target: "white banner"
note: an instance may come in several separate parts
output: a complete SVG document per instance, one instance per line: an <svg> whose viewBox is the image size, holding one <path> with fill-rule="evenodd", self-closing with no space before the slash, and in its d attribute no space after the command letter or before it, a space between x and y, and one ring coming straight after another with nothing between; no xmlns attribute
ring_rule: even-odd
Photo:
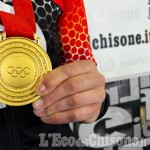
<svg viewBox="0 0 150 150"><path fill-rule="evenodd" d="M91 44L98 66L99 71L103 73L106 77L106 81L113 81L117 80L124 79L136 76L140 76L150 74L150 0L84 0L86 9L89 27L90 38Z"/></svg>

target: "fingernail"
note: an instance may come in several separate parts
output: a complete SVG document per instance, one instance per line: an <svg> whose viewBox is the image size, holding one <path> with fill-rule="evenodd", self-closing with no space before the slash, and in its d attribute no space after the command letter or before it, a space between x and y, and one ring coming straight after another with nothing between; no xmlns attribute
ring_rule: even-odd
<svg viewBox="0 0 150 150"><path fill-rule="evenodd" d="M44 109L36 110L35 108L33 111L35 114L39 113L37 114L42 113L46 110Z"/></svg>
<svg viewBox="0 0 150 150"><path fill-rule="evenodd" d="M45 114L45 109L41 109L39 110L33 109L33 113L37 116L40 117L44 112Z"/></svg>
<svg viewBox="0 0 150 150"><path fill-rule="evenodd" d="M33 103L33 107L36 109L40 109L43 105L44 103L42 99L40 99L38 100Z"/></svg>
<svg viewBox="0 0 150 150"><path fill-rule="evenodd" d="M38 94L46 93L44 92L46 92L46 88L44 84L40 84L37 89L38 91L37 90Z"/></svg>
<svg viewBox="0 0 150 150"><path fill-rule="evenodd" d="M48 123L49 119L49 117L42 117L41 119L43 122Z"/></svg>

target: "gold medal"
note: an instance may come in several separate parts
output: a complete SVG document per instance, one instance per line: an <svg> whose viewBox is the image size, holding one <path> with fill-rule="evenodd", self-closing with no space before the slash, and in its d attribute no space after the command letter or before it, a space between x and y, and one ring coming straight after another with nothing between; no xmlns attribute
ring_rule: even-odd
<svg viewBox="0 0 150 150"><path fill-rule="evenodd" d="M31 103L39 98L39 97L35 92L35 87L38 81L46 74L50 71L52 70L50 59L45 51L36 42L40 40L35 38L35 42L29 39L21 37L13 37L4 39L5 35L4 32L1 36L0 47L0 102L13 106L17 106L24 105Z"/></svg>

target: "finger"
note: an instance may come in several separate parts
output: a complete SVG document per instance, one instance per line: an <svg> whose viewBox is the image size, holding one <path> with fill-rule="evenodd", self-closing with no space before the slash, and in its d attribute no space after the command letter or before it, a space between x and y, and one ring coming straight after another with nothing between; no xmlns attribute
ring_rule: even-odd
<svg viewBox="0 0 150 150"><path fill-rule="evenodd" d="M59 85L64 81L69 78L75 76L86 73L91 72L96 69L96 66L93 61L89 60L85 60L81 61L75 62L61 66L55 69L46 75L36 88L36 93L39 95L45 95L51 92Z"/></svg>
<svg viewBox="0 0 150 150"><path fill-rule="evenodd" d="M105 91L100 89L101 88L97 88L95 89L94 89L87 91L75 94L71 96L66 97L46 108L41 110L34 110L35 115L39 117L43 117L49 115L63 111L66 111L72 109L81 107L89 105L96 103L102 103L104 101L105 97Z"/></svg>
<svg viewBox="0 0 150 150"><path fill-rule="evenodd" d="M95 116L94 114L91 118L86 119L88 120L81 121L84 123L88 124L96 121L98 117L100 114L101 107L101 103L97 105L98 107L97 112L95 112Z"/></svg>
<svg viewBox="0 0 150 150"><path fill-rule="evenodd" d="M76 122L86 120L89 118L90 118L94 115L97 108L97 104L91 104L93 105L83 107L81 108L77 108L75 109L62 112L50 115L46 117L41 118L42 121L49 124L64 124L72 122Z"/></svg>
<svg viewBox="0 0 150 150"><path fill-rule="evenodd" d="M37 103L39 104L39 101L33 103L33 105L34 109L39 110L47 107L51 105L57 101L63 98L79 92L85 91L96 87L100 87L101 86L103 90L105 85L104 82L105 82L103 77L104 76L100 75L96 70L95 73L84 74L79 76L73 77L67 80L60 85L53 91L49 94L46 95L42 97L41 101L43 101L43 105L37 105Z"/></svg>
<svg viewBox="0 0 150 150"><path fill-rule="evenodd" d="M94 89L79 93L77 93L71 96L66 97L59 101L58 101L50 106L50 107L47 108L47 112L49 115L55 113L68 110L81 107L89 105L96 103L102 103L104 101L105 97L105 92L100 90L99 88L95 89Z"/></svg>

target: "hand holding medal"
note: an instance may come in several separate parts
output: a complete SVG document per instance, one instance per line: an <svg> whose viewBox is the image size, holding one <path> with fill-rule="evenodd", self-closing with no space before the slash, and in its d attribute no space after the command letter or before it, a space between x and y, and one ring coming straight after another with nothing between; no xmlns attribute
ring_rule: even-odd
<svg viewBox="0 0 150 150"><path fill-rule="evenodd" d="M40 79L48 72L52 70L51 63L48 56L44 51L39 45L39 39L34 36L34 34L36 31L34 15L31 1L25 0L19 1L13 0L13 3L15 11L15 15L0 11L0 20L2 25L3 23L6 33L1 33L0 35L1 39L0 44L0 101L8 105L19 106L31 103L40 97L35 93L35 86Z"/></svg>
<svg viewBox="0 0 150 150"><path fill-rule="evenodd" d="M63 124L71 122L84 122L89 123L95 121L99 115L104 109L100 110L103 102L105 98L105 80L102 74L99 73L93 60L92 50L89 45L89 42L87 26L83 0L56 0L56 2L62 2L63 13L59 19L59 36L61 43L60 45L61 49L60 55L60 59L63 65L57 68L50 72L42 79L40 83L36 88L36 92L42 97L38 100L33 103L34 112L36 116L40 117L43 122L50 124Z"/></svg>

